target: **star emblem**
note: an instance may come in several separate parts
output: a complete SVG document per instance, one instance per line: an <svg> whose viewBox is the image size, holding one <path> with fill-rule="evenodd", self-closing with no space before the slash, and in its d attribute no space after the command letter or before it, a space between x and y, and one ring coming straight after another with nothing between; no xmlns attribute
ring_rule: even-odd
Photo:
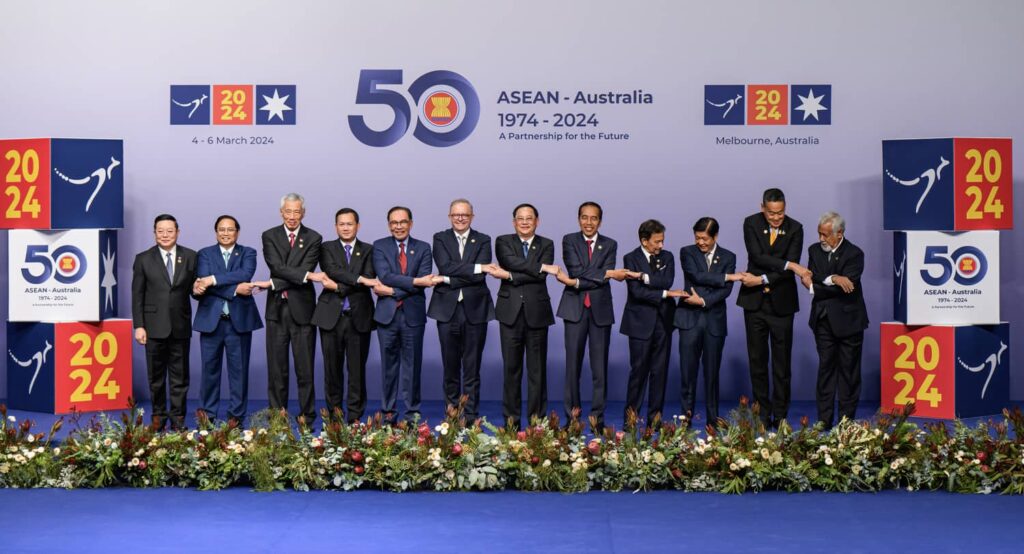
<svg viewBox="0 0 1024 554"><path fill-rule="evenodd" d="M102 256L103 275L101 281L101 288L103 289L104 303L105 308L113 309L113 290L117 283L116 277L114 273L116 257L116 252L112 252L109 240L107 246L107 251Z"/></svg>
<svg viewBox="0 0 1024 554"><path fill-rule="evenodd" d="M271 121L275 117L284 122L284 112L293 110L286 103L290 95L279 96L279 91L275 87L273 96L261 95L266 103L259 110L268 112L267 121Z"/></svg>
<svg viewBox="0 0 1024 554"><path fill-rule="evenodd" d="M818 111L825 111L829 110L820 103L825 97L824 93L816 97L814 94L813 89L808 89L808 96L797 95L802 104L794 109L796 110L804 112L803 119L805 122L809 117L813 117L815 120L819 120Z"/></svg>

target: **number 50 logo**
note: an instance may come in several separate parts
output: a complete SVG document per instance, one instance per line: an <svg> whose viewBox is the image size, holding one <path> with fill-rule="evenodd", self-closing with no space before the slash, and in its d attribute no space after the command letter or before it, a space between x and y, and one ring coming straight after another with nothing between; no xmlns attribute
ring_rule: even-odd
<svg viewBox="0 0 1024 554"><path fill-rule="evenodd" d="M478 95L468 80L455 72L440 70L427 73L418 78L409 86L408 91L417 109L417 119L413 135L422 142L431 146L444 147L455 145L466 139L475 128L479 119L480 105ZM380 89L379 85L401 85L403 81L403 70L364 69L360 73L355 104L381 104L390 107L393 112L393 122L388 128L379 131L371 129L366 123L363 115L349 115L348 122L353 135L362 143L376 147L386 147L398 142L407 132L411 123L411 106L406 96L394 90Z"/></svg>
<svg viewBox="0 0 1024 554"><path fill-rule="evenodd" d="M44 283L52 277L62 284L68 284L76 282L85 274L87 267L86 255L78 247L71 245L60 246L48 255L49 245L29 245L26 250L24 261L26 265L34 264L40 266L40 272L34 275L28 267L21 268L23 278L29 283L38 285Z"/></svg>
<svg viewBox="0 0 1024 554"><path fill-rule="evenodd" d="M925 250L923 264L927 266L937 266L939 275L932 275L929 269L924 269L920 271L922 279L930 286L941 286L947 283L951 277L957 283L963 286L972 286L978 284L985 276L987 272L987 259L981 250L973 246L963 246L954 250L951 254L947 254L948 246L927 246Z"/></svg>

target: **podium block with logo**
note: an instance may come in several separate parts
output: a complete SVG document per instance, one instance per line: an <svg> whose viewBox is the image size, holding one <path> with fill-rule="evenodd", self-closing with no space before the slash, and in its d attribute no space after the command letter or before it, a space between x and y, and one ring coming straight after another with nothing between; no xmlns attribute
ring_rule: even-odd
<svg viewBox="0 0 1024 554"><path fill-rule="evenodd" d="M950 233L930 231L895 232L894 237L893 283L894 287L894 320L911 325L948 324L996 324L1000 322L999 304L1000 284L999 253L999 236L997 231L976 231L961 233Z"/></svg>
<svg viewBox="0 0 1024 554"><path fill-rule="evenodd" d="M125 319L112 319L96 323L68 322L7 323L7 383L8 405L16 409L54 413L62 413L122 409L126 408L132 391L132 321Z"/></svg>
<svg viewBox="0 0 1024 554"><path fill-rule="evenodd" d="M112 230L80 230L58 231L13 230L9 232L8 247L9 321L97 321L116 317L118 276L116 259L117 255L117 233Z"/></svg>
<svg viewBox="0 0 1024 554"><path fill-rule="evenodd" d="M0 176L3 180L3 194L0 198L0 229L110 229L123 227L124 170L123 163L123 140L37 138L0 140Z"/></svg>
<svg viewBox="0 0 1024 554"><path fill-rule="evenodd" d="M947 231L1012 229L1013 220L1012 140L1008 138L944 138L940 139L883 140L883 225L885 230L943 230Z"/></svg>
<svg viewBox="0 0 1024 554"><path fill-rule="evenodd" d="M881 380L882 410L891 411L910 403L915 403L915 416L942 419L973 417L997 413L1009 403L1010 369L1009 324L967 326L939 325L914 327L888 322L881 324Z"/></svg>

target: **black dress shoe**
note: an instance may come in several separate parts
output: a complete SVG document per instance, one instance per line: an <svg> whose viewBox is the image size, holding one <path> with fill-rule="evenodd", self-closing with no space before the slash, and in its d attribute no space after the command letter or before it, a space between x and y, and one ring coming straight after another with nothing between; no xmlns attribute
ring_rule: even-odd
<svg viewBox="0 0 1024 554"><path fill-rule="evenodd" d="M185 423L185 417L172 417L170 425L172 431L183 431L188 429Z"/></svg>

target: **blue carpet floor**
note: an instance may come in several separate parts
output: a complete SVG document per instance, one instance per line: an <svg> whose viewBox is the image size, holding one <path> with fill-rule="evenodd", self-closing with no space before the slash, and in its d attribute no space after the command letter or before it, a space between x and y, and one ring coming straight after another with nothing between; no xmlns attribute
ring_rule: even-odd
<svg viewBox="0 0 1024 554"><path fill-rule="evenodd" d="M1024 513L1024 497L972 496L938 493L893 491L875 494L769 493L729 496L711 493L656 492L640 494L599 492L580 495L549 493L473 493L291 492L257 493L238 488L215 492L173 489L149 490L115 489L91 490L1 490L0 551L7 553L36 552L188 552L192 551L257 552L682 552L1021 552L1019 524Z"/></svg>

